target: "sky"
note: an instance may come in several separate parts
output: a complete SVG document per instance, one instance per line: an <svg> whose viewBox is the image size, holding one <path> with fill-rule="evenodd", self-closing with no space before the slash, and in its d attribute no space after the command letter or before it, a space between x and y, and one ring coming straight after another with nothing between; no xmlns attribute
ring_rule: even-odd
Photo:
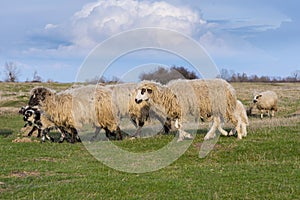
<svg viewBox="0 0 300 200"><path fill-rule="evenodd" d="M73 82L77 80L78 74L92 51L104 42L127 31L149 27L156 27L177 32L196 42L201 46L218 69L226 69L241 73L282 77L290 76L293 71L300 70L300 13L298 9L300 5L300 1L296 0L191 0L166 0L162 1L148 0L139 1L131 0L108 0L104 1L76 0L69 1L65 0L40 1L36 0L2 0L0 4L0 81L5 79L4 65L12 61L20 70L19 81L32 80L35 70L44 81L51 80L61 82ZM188 61L165 52L150 50L139 51L135 56L130 51L127 57L122 55L111 63L111 67L105 75L109 77L113 76L121 77L133 68L146 67L151 63L163 66L180 65L186 66L191 65ZM103 56L110 51L109 47ZM136 41L128 40L128 44ZM90 76L99 76L99 74L93 74ZM103 64L99 60L99 67ZM143 39L147 40L147 34Z"/></svg>

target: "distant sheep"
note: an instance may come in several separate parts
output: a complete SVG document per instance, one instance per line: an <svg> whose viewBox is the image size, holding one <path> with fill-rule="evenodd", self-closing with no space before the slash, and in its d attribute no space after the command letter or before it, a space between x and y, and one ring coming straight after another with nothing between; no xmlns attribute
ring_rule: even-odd
<svg viewBox="0 0 300 200"><path fill-rule="evenodd" d="M151 102L152 105L160 105L162 110L167 114L168 119L175 121L175 127L177 119L177 125L181 126L181 120L191 120L185 118L188 116L194 116L194 119L213 120L212 127L205 137L206 140L214 137L217 128L224 136L229 134L221 128L221 120L224 119L230 120L236 127L238 125L238 121L235 116L234 112L236 105L236 96L235 91L232 86L225 81L220 79L214 79L212 80L179 80L171 81L167 86L162 86L157 83L146 81L142 82L138 88L138 93L136 97L137 104L143 100ZM183 139L182 134L179 139L179 141Z"/></svg>
<svg viewBox="0 0 300 200"><path fill-rule="evenodd" d="M262 92L256 95L254 95L253 101L255 107L260 111L261 115L260 114L261 120L263 117L263 115L266 111L269 117L270 115L270 110L271 112L271 116L274 117L275 113L276 112L278 108L277 107L278 97L276 93L272 91L264 91L266 92Z"/></svg>
<svg viewBox="0 0 300 200"><path fill-rule="evenodd" d="M242 139L242 137L246 137L247 135L247 128L246 128L249 124L249 123L245 107L244 106L241 101L237 100L236 109L234 111L235 118L238 120L238 124L237 125L234 129L230 131L229 135L233 135L236 130L238 134L238 139Z"/></svg>

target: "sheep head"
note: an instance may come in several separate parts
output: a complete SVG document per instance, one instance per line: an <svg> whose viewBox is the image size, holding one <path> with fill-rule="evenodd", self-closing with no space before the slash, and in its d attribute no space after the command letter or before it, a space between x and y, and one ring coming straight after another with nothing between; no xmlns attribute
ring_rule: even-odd
<svg viewBox="0 0 300 200"><path fill-rule="evenodd" d="M253 99L253 103L257 103L262 96L260 93L259 95L255 95Z"/></svg>
<svg viewBox="0 0 300 200"><path fill-rule="evenodd" d="M155 84L147 83L143 83L145 84L141 84L140 87L138 87L136 94L135 101L138 105L139 104L143 101L147 101L151 98L153 94L153 90L156 89Z"/></svg>
<svg viewBox="0 0 300 200"><path fill-rule="evenodd" d="M38 88L34 88L31 92L31 95L28 105L33 107L34 106L42 105L40 104L48 97L52 96L54 93L50 89L43 87L36 87Z"/></svg>

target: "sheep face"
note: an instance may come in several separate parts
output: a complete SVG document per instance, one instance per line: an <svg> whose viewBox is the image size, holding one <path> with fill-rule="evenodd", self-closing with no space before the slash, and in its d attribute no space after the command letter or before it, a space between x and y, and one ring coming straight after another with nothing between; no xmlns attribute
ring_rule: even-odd
<svg viewBox="0 0 300 200"><path fill-rule="evenodd" d="M26 110L24 113L23 120L27 122L28 122L29 125L32 125L34 122L34 117L35 111L33 110Z"/></svg>
<svg viewBox="0 0 300 200"><path fill-rule="evenodd" d="M47 97L47 96L51 96L52 94L52 92L48 89L46 88L41 87L33 89L32 94L29 101L28 105L33 107L34 106L40 105L42 101L43 102Z"/></svg>
<svg viewBox="0 0 300 200"><path fill-rule="evenodd" d="M253 101L253 103L257 103L262 96L263 95L255 95Z"/></svg>
<svg viewBox="0 0 300 200"><path fill-rule="evenodd" d="M135 98L135 102L138 104L142 102L143 101L148 101L151 96L153 92L152 88L145 87L141 87L143 88L138 89L137 94Z"/></svg>
<svg viewBox="0 0 300 200"><path fill-rule="evenodd" d="M30 107L28 106L22 106L20 110L18 111L20 115L21 114L24 115L26 110Z"/></svg>

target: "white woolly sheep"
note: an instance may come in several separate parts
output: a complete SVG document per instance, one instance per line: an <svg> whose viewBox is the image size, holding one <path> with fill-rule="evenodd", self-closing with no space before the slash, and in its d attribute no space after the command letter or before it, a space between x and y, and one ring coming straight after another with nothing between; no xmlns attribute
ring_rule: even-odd
<svg viewBox="0 0 300 200"><path fill-rule="evenodd" d="M278 108L277 107L278 97L276 93L272 91L264 91L266 92L262 92L254 96L253 101L254 104L260 112L261 113L260 117L263 118L263 115L267 110L268 116L270 116L270 110L271 112L271 116L274 117L275 113L276 112Z"/></svg>
<svg viewBox="0 0 300 200"><path fill-rule="evenodd" d="M234 112L235 117L238 121L238 125L233 129L230 131L229 135L234 135L235 131L237 131L238 135L237 139L242 139L242 137L246 137L247 135L247 128L246 128L249 124L247 115L246 110L244 106L241 101L237 100L236 108Z"/></svg>
<svg viewBox="0 0 300 200"><path fill-rule="evenodd" d="M117 115L120 120L124 118L129 116L134 125L137 127L139 123L143 123L148 119L149 115L147 115L147 112L144 112L140 110L147 109L147 103L145 102L137 106L135 102L135 95L132 95L132 93L138 85L135 83L121 83L119 84L109 85L105 86L109 88L112 90L112 96L113 102L116 106L117 110ZM145 115L142 113L146 113Z"/></svg>
<svg viewBox="0 0 300 200"><path fill-rule="evenodd" d="M168 85L167 83L168 88L156 83L147 81L142 82L138 88L138 93L136 97L137 104L143 100L154 102L150 105L156 104L161 106L161 110L163 110L167 113L167 117L175 122L175 127L177 118L180 127L181 120L190 120L185 118L188 116L193 116L195 120L200 118L204 120L213 120L212 127L205 137L205 140L215 137L215 131L217 127L222 134L227 135L228 133L220 127L221 119L226 119L231 121L237 127L237 121L234 115L234 111L236 104L236 98L235 91L232 86L225 81L220 79L215 79L211 80L179 80L171 81ZM180 135L179 141L183 139Z"/></svg>
<svg viewBox="0 0 300 200"><path fill-rule="evenodd" d="M175 129L176 128L179 132L179 136L177 141L182 141L185 137L188 138L192 138L192 136L186 132L182 130L182 126L181 122L182 118L182 110L177 98L175 94L169 88L158 83L153 82L149 81L142 81L138 86L136 90L137 94L135 98L135 103L139 104L144 101L148 101L150 106L156 108L156 110L160 110L161 112L166 114L166 119L170 122L174 122Z"/></svg>
<svg viewBox="0 0 300 200"><path fill-rule="evenodd" d="M207 121L213 120L209 131L206 135L204 139L206 140L215 137L215 131L218 129L222 135L229 135L221 126L221 122L224 120L231 121L237 127L237 120L234 114L234 110L236 106L236 94L234 88L227 82L221 79L214 79L202 80L198 79L190 80L180 80L174 80L168 83L167 85L174 93L178 98L180 103L182 107L183 117L188 116L193 116L195 119L200 117L202 121L209 120Z"/></svg>
<svg viewBox="0 0 300 200"><path fill-rule="evenodd" d="M72 138L71 139L71 143L76 140L81 141L76 130L82 128L84 124L91 124L96 127L97 127L96 132L102 128L112 133L116 133L118 139L122 139L120 128L118 127L118 123L114 117L114 110L117 110L112 106L111 91L103 86L83 86L77 88L71 89L58 93L56 93L47 88L42 87L34 88L31 93L32 93L29 103L29 105L38 105L47 115L51 121L55 123L56 126L64 128L71 131Z"/></svg>

